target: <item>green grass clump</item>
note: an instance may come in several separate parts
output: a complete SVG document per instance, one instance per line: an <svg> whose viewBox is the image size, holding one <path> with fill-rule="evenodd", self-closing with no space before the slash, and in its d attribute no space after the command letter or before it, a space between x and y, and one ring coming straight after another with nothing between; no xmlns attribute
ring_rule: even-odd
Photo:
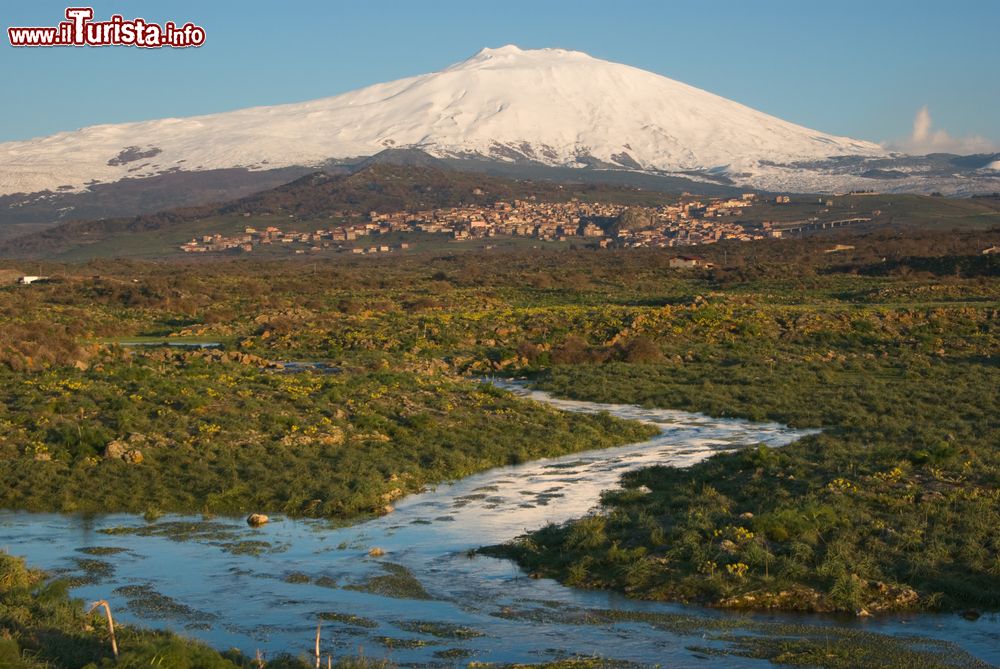
<svg viewBox="0 0 1000 669"><path fill-rule="evenodd" d="M379 566L387 573L370 577L360 584L346 585L345 589L371 593L382 596L403 599L428 600L433 599L408 568L402 565L388 562L380 562Z"/></svg>

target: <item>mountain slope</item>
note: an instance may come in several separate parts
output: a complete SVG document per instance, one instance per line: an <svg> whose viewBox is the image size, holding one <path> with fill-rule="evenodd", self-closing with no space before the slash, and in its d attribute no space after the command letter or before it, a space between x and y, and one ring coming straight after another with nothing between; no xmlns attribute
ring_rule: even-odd
<svg viewBox="0 0 1000 669"><path fill-rule="evenodd" d="M997 190L1000 183L993 172L962 167L942 171L926 160L888 153L877 144L823 133L790 123L699 89L650 72L561 49L524 50L507 46L483 51L439 72L403 79L313 101L192 117L90 127L32 140L0 144L0 196L21 193L6 209L35 207L39 201L122 181L208 170L264 171L324 168L336 163L356 164L387 149L447 161L451 167L462 161L523 167L588 168L593 172L630 171L775 191L825 192L855 189L963 193ZM60 201L61 219L73 217L73 203Z"/></svg>
<svg viewBox="0 0 1000 669"><path fill-rule="evenodd" d="M443 71L372 86L331 98L187 118L90 127L33 140L0 144L0 194L81 188L92 183L147 176L177 170L201 170L240 167L258 169L321 164L329 159L368 156L387 148L417 147L436 157L484 157L506 161L529 160L549 165L598 165L674 172L697 171L752 172L762 161L781 163L840 155L884 155L877 145L808 130L679 82L640 69L596 59L580 52L551 49L524 51L510 46L485 50Z"/></svg>

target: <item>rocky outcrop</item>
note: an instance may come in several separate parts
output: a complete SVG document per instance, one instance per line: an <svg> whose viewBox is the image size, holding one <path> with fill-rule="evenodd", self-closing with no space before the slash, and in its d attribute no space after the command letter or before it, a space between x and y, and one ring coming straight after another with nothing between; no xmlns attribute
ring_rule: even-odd
<svg viewBox="0 0 1000 669"><path fill-rule="evenodd" d="M821 593L811 588L803 586L793 586L787 589L779 591L754 591L727 598L719 601L717 605L722 608L753 610L776 610L818 612L828 612L832 610Z"/></svg>
<svg viewBox="0 0 1000 669"><path fill-rule="evenodd" d="M842 611L843 607L836 604L820 591L804 586L794 586L778 591L769 591L761 590L748 592L721 600L715 605L724 608L754 610L777 610L815 612L820 613ZM904 585L894 585L853 576L859 587L861 605L851 612L860 617L866 617L881 612L912 610L919 606L919 594L913 589Z"/></svg>
<svg viewBox="0 0 1000 669"><path fill-rule="evenodd" d="M158 436L150 436L139 433L131 433L125 437L113 440L106 445L103 458L111 460L120 460L129 464L141 464L145 459L143 449L149 449L161 447L167 445L167 440Z"/></svg>
<svg viewBox="0 0 1000 669"><path fill-rule="evenodd" d="M195 352L191 356L219 362L244 365L270 369L282 369L283 365L277 362L271 361L256 355L237 351L223 351L219 349L209 349Z"/></svg>
<svg viewBox="0 0 1000 669"><path fill-rule="evenodd" d="M150 358L166 361L204 360L214 362L243 365L269 369L283 369L285 365L253 354L236 351L226 351L216 348L192 351L180 350L165 347L148 352Z"/></svg>

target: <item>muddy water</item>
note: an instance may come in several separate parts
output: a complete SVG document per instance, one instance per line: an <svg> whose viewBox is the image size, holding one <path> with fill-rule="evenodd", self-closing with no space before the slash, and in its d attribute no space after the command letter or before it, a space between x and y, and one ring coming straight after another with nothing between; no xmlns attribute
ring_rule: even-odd
<svg viewBox="0 0 1000 669"><path fill-rule="evenodd" d="M317 621L323 622L323 652L337 656L359 651L403 665L434 663L447 667L472 661L537 662L578 653L672 667L705 666L706 652L726 650L733 635L807 634L843 624L898 637L918 636L945 643L944 652L1000 663L1000 620L990 615L971 623L956 616L896 616L879 620L850 621L801 616L742 616L676 605L631 601L617 594L569 589L549 580L529 580L509 561L469 556L470 549L510 539L530 529L580 516L592 508L601 490L614 487L622 472L655 463L688 466L716 452L761 443L781 447L805 434L780 425L716 419L683 412L560 400L511 385L509 390L568 411L609 413L658 425L662 433L648 442L492 470L400 501L391 515L346 528L331 527L327 522L278 519L259 529L250 529L239 519L206 521L198 517L165 517L152 524L128 514L91 517L14 513L0 513L0 547L36 565L78 579L73 595L87 599L107 598L121 620L174 630L204 640L219 648L235 647L248 651L311 653ZM760 660L728 656L724 666L765 666ZM373 547L385 552L377 558L370 555Z"/></svg>

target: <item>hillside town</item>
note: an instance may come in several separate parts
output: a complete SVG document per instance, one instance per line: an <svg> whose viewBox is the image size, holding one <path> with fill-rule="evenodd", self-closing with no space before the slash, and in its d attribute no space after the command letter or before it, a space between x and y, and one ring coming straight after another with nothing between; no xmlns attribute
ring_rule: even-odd
<svg viewBox="0 0 1000 669"><path fill-rule="evenodd" d="M531 199L496 202L491 205L468 205L420 211L371 212L361 221L307 232L285 231L273 225L262 229L247 225L241 234L226 237L220 234L206 235L181 245L180 250L190 253L229 251L251 252L262 245L289 245L298 254L330 250L361 254L376 254L408 249L412 245L406 242L384 243L376 241L379 236L393 235L396 240L403 235L416 232L445 235L456 241L505 237L520 237L548 241L578 240L600 248L662 248L692 246L728 240L748 241L766 238L779 238L787 225L741 220L746 211L759 203L758 195L749 193L737 198L686 199L674 204L651 208L596 202L542 202ZM771 203L788 204L789 198L780 196ZM807 220L799 225L812 225Z"/></svg>

